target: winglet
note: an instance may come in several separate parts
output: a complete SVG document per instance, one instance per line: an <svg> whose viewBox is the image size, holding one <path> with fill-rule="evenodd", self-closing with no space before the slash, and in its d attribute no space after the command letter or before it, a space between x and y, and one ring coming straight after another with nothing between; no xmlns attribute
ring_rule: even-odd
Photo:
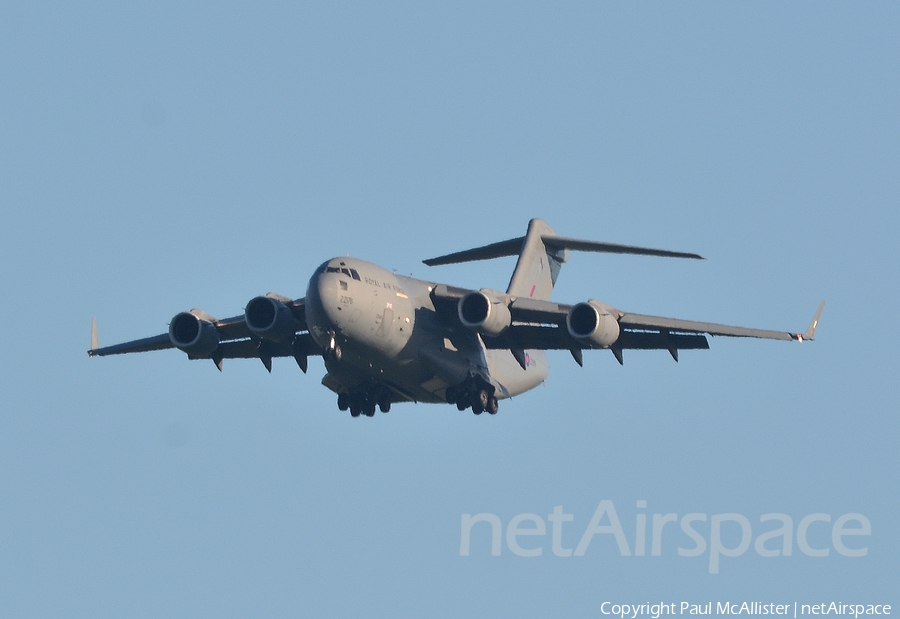
<svg viewBox="0 0 900 619"><path fill-rule="evenodd" d="M92 318L91 339L91 348L88 352L89 356L93 356L94 351L100 348L99 347L96 316Z"/></svg>
<svg viewBox="0 0 900 619"><path fill-rule="evenodd" d="M815 332L819 319L825 304L823 299L814 317L805 333L801 334L796 334L795 339L801 342L805 340L813 341Z"/></svg>

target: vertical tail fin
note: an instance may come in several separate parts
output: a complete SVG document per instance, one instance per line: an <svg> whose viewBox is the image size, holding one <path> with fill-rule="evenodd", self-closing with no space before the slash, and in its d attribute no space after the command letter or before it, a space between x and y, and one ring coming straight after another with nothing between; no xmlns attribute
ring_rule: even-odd
<svg viewBox="0 0 900 619"><path fill-rule="evenodd" d="M528 230L522 242L518 260L507 290L508 294L519 297L527 297L543 300L549 299L558 276L561 266L568 259L568 252L565 248L551 249L545 245L543 237L556 237L556 233L550 226L540 219L532 219L529 223Z"/></svg>

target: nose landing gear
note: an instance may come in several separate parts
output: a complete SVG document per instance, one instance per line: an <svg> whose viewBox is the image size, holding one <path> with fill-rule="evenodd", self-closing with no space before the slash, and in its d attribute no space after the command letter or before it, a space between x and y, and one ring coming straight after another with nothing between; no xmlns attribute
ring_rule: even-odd
<svg viewBox="0 0 900 619"><path fill-rule="evenodd" d="M336 341L334 334L332 332L328 344L324 350L323 357L328 361L341 361L342 352L340 346Z"/></svg>

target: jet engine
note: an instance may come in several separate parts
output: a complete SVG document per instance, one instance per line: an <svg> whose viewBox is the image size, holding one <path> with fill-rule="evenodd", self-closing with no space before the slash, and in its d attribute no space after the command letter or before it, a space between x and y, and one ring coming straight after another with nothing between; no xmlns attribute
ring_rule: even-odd
<svg viewBox="0 0 900 619"><path fill-rule="evenodd" d="M620 332L618 321L615 316L616 310L596 300L584 301L573 306L566 317L566 323L569 334L577 341L599 348L608 348L619 338Z"/></svg>
<svg viewBox="0 0 900 619"><path fill-rule="evenodd" d="M458 316L463 325L468 328L489 336L496 336L503 332L511 323L511 315L505 298L490 296L483 291L471 291L461 298L458 305Z"/></svg>
<svg viewBox="0 0 900 619"><path fill-rule="evenodd" d="M293 339L298 326L297 322L290 308L277 299L270 296L257 296L247 304L245 311L245 321L249 330L255 335L266 340L277 341L289 341Z"/></svg>
<svg viewBox="0 0 900 619"><path fill-rule="evenodd" d="M219 345L219 336L215 326L206 314L197 310L189 312L181 312L172 319L169 326L169 338L176 347L193 357L205 357L211 354Z"/></svg>

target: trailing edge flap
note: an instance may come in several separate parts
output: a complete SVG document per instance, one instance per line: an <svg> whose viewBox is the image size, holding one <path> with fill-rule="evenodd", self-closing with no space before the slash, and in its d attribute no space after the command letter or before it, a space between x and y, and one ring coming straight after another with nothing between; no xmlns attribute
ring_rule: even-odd
<svg viewBox="0 0 900 619"><path fill-rule="evenodd" d="M575 340L570 336L565 328L531 325L513 325L497 337L481 337L488 349L533 350L567 350L572 351L593 348L589 345ZM660 332L632 331L622 331L617 341L611 347L618 350L626 349L647 350L676 350L709 349L708 341L704 335Z"/></svg>
<svg viewBox="0 0 900 619"><path fill-rule="evenodd" d="M322 354L322 350L314 341L309 333L300 333L295 336L294 342L275 342L264 340L247 339L222 342L210 356L214 358L264 358L303 356L316 356Z"/></svg>

